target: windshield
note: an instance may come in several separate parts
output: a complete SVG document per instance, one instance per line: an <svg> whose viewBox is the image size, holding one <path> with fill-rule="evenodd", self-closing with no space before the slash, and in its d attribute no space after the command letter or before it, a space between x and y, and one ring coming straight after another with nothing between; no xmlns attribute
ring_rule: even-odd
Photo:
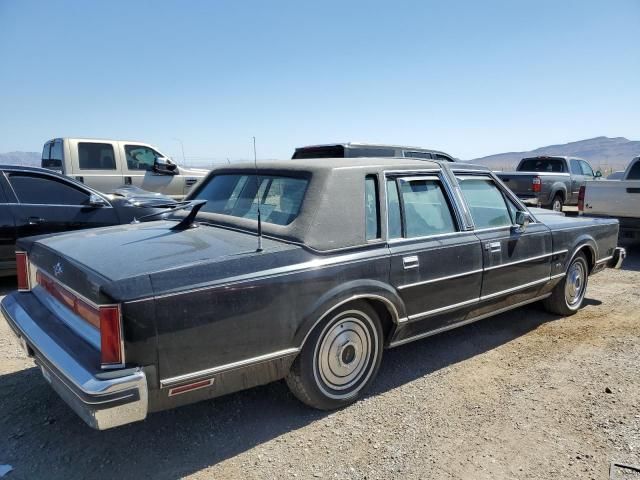
<svg viewBox="0 0 640 480"><path fill-rule="evenodd" d="M518 168L518 171L552 172L561 173L565 171L564 167L564 163L561 159L547 158L531 158L531 159L523 159Z"/></svg>
<svg viewBox="0 0 640 480"><path fill-rule="evenodd" d="M259 188L255 175L241 174L222 174L211 177L190 200L204 200L208 202L201 208L202 212L222 214L244 218L257 219L257 207L260 202L261 218L263 222L281 225L288 225L297 217L308 183L307 179L282 176L266 175L260 175Z"/></svg>

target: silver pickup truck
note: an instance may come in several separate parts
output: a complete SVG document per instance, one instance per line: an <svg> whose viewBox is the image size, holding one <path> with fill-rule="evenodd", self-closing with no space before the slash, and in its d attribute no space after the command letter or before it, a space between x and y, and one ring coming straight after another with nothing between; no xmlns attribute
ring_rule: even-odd
<svg viewBox="0 0 640 480"><path fill-rule="evenodd" d="M620 225L620 240L635 242L640 242L640 155L631 161L620 180L605 180L586 184L580 194L579 210L585 215L599 217L618 218Z"/></svg>
<svg viewBox="0 0 640 480"><path fill-rule="evenodd" d="M109 192L123 185L131 185L148 191L161 193L176 199L182 199L198 181L205 177L209 170L187 168L178 165L152 145L140 142L102 139L56 138L44 143L41 166L76 179L101 192Z"/></svg>
<svg viewBox="0 0 640 480"><path fill-rule="evenodd" d="M538 157L524 158L519 163L515 172L496 172L497 176L527 205L552 209L561 212L564 205L577 205L580 188L588 181L601 177L599 170L595 172L587 161L576 157L552 156L540 156Z"/></svg>

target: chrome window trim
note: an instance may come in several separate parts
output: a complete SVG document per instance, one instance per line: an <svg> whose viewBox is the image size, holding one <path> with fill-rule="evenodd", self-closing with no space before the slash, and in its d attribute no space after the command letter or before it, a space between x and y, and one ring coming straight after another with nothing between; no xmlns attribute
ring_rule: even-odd
<svg viewBox="0 0 640 480"><path fill-rule="evenodd" d="M290 348L277 351L214 367L185 374L167 378L160 380L160 386L162 389L180 385L182 383L198 379L206 380L208 377L228 371L253 365L280 358L284 358L298 353L300 348Z"/></svg>
<svg viewBox="0 0 640 480"><path fill-rule="evenodd" d="M453 279L471 275L483 272L483 268L469 271L432 279L422 281L403 285L396 287L400 290L417 286Z"/></svg>
<svg viewBox="0 0 640 480"><path fill-rule="evenodd" d="M459 209L459 205L451 187L449 179L443 167L438 169L410 170L385 170L382 172L384 184L384 194L385 192L384 204L386 223L386 231L385 240L389 243L394 241L398 241L435 238L441 236L463 233L469 230L464 218ZM449 211L454 221L456 230L448 233L417 237L399 237L389 238L388 192L387 183L388 179L395 179L411 181L424 180L438 181L443 187L445 199L448 203ZM402 201L400 207L401 218L404 219L404 214ZM402 192L398 191L399 198Z"/></svg>
<svg viewBox="0 0 640 480"><path fill-rule="evenodd" d="M434 335L484 319L496 315L500 314L505 312L543 299L549 297L552 293L548 293L525 301L484 314L464 320L460 322L423 333L390 343L389 348L400 346L404 344Z"/></svg>
<svg viewBox="0 0 640 480"><path fill-rule="evenodd" d="M94 194L100 196L107 204L109 208L114 208L107 197L103 193L88 187L81 183L62 174L56 175L52 173L44 171L38 171L24 170L19 168L13 168L9 168L3 169L2 173L17 202L6 203L6 205L18 205L41 206L53 206L74 207L72 206L87 208L89 205L65 204L44 204L22 203L15 191L6 173L29 174L34 174L44 176L60 182L69 184L71 188L75 188L83 191L89 195ZM123 176L118 174L109 176ZM108 208L103 206L98 208Z"/></svg>
<svg viewBox="0 0 640 480"><path fill-rule="evenodd" d="M388 245L395 245L401 243L409 243L412 241L419 241L435 239L441 239L447 237L452 237L458 235L470 234L473 235L474 231L456 231L443 234L439 234L426 236L414 237L401 237L395 238L388 240ZM477 239L474 238L474 242L469 242L469 244L473 243L477 243ZM443 246L439 248L446 248L449 246Z"/></svg>

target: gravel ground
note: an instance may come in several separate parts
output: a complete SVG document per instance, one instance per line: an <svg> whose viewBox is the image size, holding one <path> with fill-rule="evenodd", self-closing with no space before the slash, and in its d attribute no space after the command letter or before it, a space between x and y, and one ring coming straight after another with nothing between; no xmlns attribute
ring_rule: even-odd
<svg viewBox="0 0 640 480"><path fill-rule="evenodd" d="M547 314L535 305L388 351L374 389L365 399L344 410L329 413L310 410L296 401L281 382L183 408L153 415L144 422L104 432L93 431L74 415L52 391L17 344L4 322L0 322L0 463L14 466L6 478L196 478L225 478L456 479L608 479L611 461L640 466L640 380L638 369L640 354L640 250L633 250L623 271L606 271L591 278L585 308L572 318L561 318ZM0 282L0 295L13 289L11 282ZM639 478L640 474L627 475L620 469L614 478Z"/></svg>

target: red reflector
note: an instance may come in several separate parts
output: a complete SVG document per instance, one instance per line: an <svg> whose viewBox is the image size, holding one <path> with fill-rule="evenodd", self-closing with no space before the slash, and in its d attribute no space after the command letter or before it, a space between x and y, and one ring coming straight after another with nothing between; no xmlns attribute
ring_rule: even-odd
<svg viewBox="0 0 640 480"><path fill-rule="evenodd" d="M168 395L171 396L207 387L214 383L214 379L210 379L206 380L200 381L197 382L177 387L171 388Z"/></svg>
<svg viewBox="0 0 640 480"><path fill-rule="evenodd" d="M118 306L105 306L99 308L100 333L101 341L101 362L103 366L117 366L122 364L122 341L121 330L120 311Z"/></svg>
<svg viewBox="0 0 640 480"><path fill-rule="evenodd" d="M540 192L541 190L541 181L540 177L534 177L532 180L532 191L535 192Z"/></svg>
<svg viewBox="0 0 640 480"><path fill-rule="evenodd" d="M29 270L28 256L26 252L16 251L16 261L17 283L17 287L18 291L29 291L31 288Z"/></svg>
<svg viewBox="0 0 640 480"><path fill-rule="evenodd" d="M579 190L578 201L578 210L583 213L584 209L585 189L585 185L581 186Z"/></svg>

